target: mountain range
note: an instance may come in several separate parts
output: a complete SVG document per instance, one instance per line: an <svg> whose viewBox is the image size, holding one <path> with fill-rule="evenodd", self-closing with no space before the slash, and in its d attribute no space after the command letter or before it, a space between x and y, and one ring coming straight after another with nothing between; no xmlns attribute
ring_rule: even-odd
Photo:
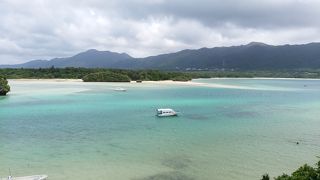
<svg viewBox="0 0 320 180"><path fill-rule="evenodd" d="M0 65L0 68L47 68L52 66L61 68L66 67L106 68L133 69L150 69L173 70L206 70L223 69L246 70L270 70L293 69L300 69L304 68L311 69L320 69L320 43L313 43L298 45L287 45L275 46L257 42L253 42L246 45L226 47L204 48L193 50L183 50L178 52L142 58L135 58L125 53L119 53L107 51L100 51L93 49L83 52L71 57L61 58L56 58L49 60L36 60L21 64L11 65Z"/></svg>

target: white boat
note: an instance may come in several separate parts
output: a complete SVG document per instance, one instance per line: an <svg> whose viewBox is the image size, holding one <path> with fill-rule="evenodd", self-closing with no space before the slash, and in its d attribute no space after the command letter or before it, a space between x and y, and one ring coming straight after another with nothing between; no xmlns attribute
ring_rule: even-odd
<svg viewBox="0 0 320 180"><path fill-rule="evenodd" d="M173 109L165 108L163 109L157 109L157 116L160 117L164 117L177 116L177 111L176 113Z"/></svg>
<svg viewBox="0 0 320 180"><path fill-rule="evenodd" d="M10 176L6 178L0 178L0 180L47 180L48 176L46 175L35 175L31 176L19 177L14 177Z"/></svg>
<svg viewBox="0 0 320 180"><path fill-rule="evenodd" d="M114 91L118 91L123 92L128 91L126 89L122 88L115 88Z"/></svg>

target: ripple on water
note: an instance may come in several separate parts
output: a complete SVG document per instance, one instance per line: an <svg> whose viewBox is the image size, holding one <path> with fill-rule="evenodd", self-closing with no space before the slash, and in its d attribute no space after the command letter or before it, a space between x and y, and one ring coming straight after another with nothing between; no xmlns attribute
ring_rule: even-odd
<svg viewBox="0 0 320 180"><path fill-rule="evenodd" d="M226 116L230 118L252 118L257 117L260 115L256 112L250 111L234 111L236 112L232 111L234 112L229 112L225 113L225 117Z"/></svg>
<svg viewBox="0 0 320 180"><path fill-rule="evenodd" d="M207 120L211 119L207 116L199 114L191 114L187 115L184 115L185 118L192 120Z"/></svg>
<svg viewBox="0 0 320 180"><path fill-rule="evenodd" d="M139 179L132 179L135 180L195 180L195 178L184 174L176 171L172 171L174 172L166 172L160 173L146 177Z"/></svg>
<svg viewBox="0 0 320 180"><path fill-rule="evenodd" d="M176 156L178 157L173 157L167 158L162 161L162 165L163 165L170 168L177 170L184 169L188 167L192 164L192 162L189 158L181 156Z"/></svg>

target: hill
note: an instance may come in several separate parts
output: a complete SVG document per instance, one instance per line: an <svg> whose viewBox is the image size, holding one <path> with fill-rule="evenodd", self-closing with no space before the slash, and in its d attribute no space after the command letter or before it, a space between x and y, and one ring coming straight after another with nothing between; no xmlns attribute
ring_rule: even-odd
<svg viewBox="0 0 320 180"><path fill-rule="evenodd" d="M0 68L47 68L52 67L52 66L61 68L68 67L75 67L98 68L121 68L119 65L122 63L130 63L130 62L133 58L127 54L125 53L118 53L107 51L98 51L94 49L92 49L78 54L74 56L65 58L55 58L48 61L49 60L37 60L26 62L28 63L13 65L0 65Z"/></svg>
<svg viewBox="0 0 320 180"><path fill-rule="evenodd" d="M0 68L22 68L57 67L67 67L106 68L133 69L150 69L173 70L214 70L218 69L247 70L270 70L293 69L320 69L320 43L314 43L299 45L286 45L276 46L264 44L264 43L253 42L246 45L227 47L203 48L195 50L183 50L175 53L165 54L143 58L134 58L124 53L120 54L115 52L91 50L84 52L68 58L56 58L48 61L44 60L38 60L16 65L2 65Z"/></svg>
<svg viewBox="0 0 320 180"><path fill-rule="evenodd" d="M314 43L302 45L293 45L273 46L260 43L251 43L247 45L228 47L206 48L195 50L185 50L175 53L156 56L141 59L142 63L140 63L138 67L146 68L169 69L201 69L205 70L220 69L253 70L276 70L285 69L320 68L320 43Z"/></svg>

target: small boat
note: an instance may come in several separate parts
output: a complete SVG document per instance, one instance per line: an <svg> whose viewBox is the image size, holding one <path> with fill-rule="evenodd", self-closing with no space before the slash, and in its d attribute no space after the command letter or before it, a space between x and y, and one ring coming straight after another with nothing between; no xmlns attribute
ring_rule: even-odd
<svg viewBox="0 0 320 180"><path fill-rule="evenodd" d="M177 116L177 112L176 112L172 109L166 108L164 109L157 109L157 116L160 117L164 117Z"/></svg>
<svg viewBox="0 0 320 180"><path fill-rule="evenodd" d="M35 175L31 176L19 177L14 177L10 176L6 178L0 178L0 180L47 180L48 176L46 175Z"/></svg>
<svg viewBox="0 0 320 180"><path fill-rule="evenodd" d="M126 89L122 88L115 88L114 91L118 91L123 92L128 91Z"/></svg>

